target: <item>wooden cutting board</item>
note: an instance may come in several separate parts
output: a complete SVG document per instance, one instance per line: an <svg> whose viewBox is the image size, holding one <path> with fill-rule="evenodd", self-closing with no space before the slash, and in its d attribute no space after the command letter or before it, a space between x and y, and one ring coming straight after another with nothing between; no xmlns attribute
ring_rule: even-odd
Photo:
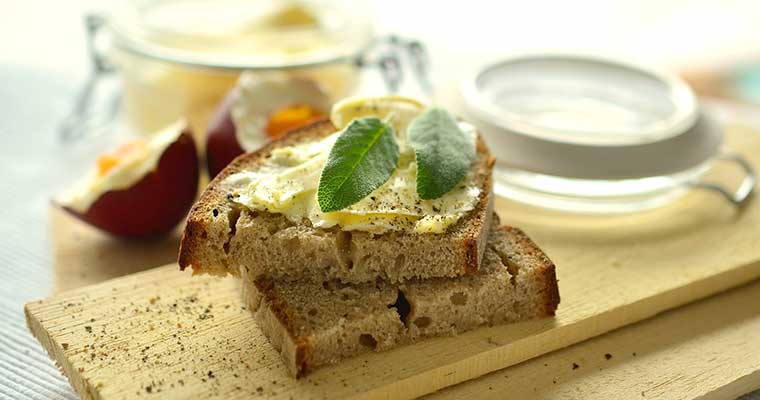
<svg viewBox="0 0 760 400"><path fill-rule="evenodd" d="M760 387L760 353L753 350L760 347L760 304L757 300L760 283L752 284L666 313L662 315L461 384L430 395L428 399L502 399L507 392L511 398L604 399L630 398L717 399L733 398ZM199 296L178 299L186 304L198 304L196 311L202 314L206 305L213 302L226 312L223 316L214 312L214 319L222 317L226 327L211 319L193 320L191 310L188 318L176 318L194 325L186 325L187 331L171 326L175 321L160 315L174 315L173 298L152 298L140 303L151 307L140 320L128 316L132 331L164 332L180 343L180 356L166 358L169 347L160 343L161 332L129 345L132 336L123 335L124 344L75 350L67 338L42 343L56 354L78 392L84 398L118 398L148 396L163 398L179 398L208 396L219 398L303 398L305 393L330 397L331 386L318 391L323 382L316 380L294 382L284 376L279 384L252 373L251 368L281 369L276 355L268 346L260 344L260 333L235 295L227 302L187 284L184 294ZM106 283L102 289L103 294L116 287L145 286L146 281L152 282L148 293L159 292L164 285L176 282L155 282L152 277L136 276ZM98 320L100 313L91 313L71 323L74 336L82 336L89 326L95 333L114 319ZM127 347L134 348L137 355L134 360L124 360L125 355L117 353ZM234 282L211 284L216 289L235 290ZM161 270L146 272L160 280L167 275ZM363 361L356 364L360 376L369 366ZM357 385L357 381L346 377L345 385ZM123 328L116 326L105 331L112 334ZM204 279L190 278L201 287ZM222 387L235 388L234 392L222 392ZM70 303L66 317L78 303ZM216 348L208 346L214 343L222 343Z"/></svg>
<svg viewBox="0 0 760 400"><path fill-rule="evenodd" d="M702 400L733 399L760 388L760 307L760 280L750 284L679 308L569 347L446 389L428 396L426 400L489 399L600 399L698 399Z"/></svg>
<svg viewBox="0 0 760 400"><path fill-rule="evenodd" d="M128 276L26 305L30 328L64 370L79 393L86 397L111 398L159 393L162 398L194 396L233 398L266 393L276 398L338 398L354 396L369 398L409 398L428 393L572 344L737 285L760 276L759 204L753 201L740 211L712 193L694 191L673 206L633 216L604 217L568 216L501 201L496 204L504 222L522 227L542 246L558 266L562 302L556 318L479 330L454 337L428 340L416 345L379 354L368 354L316 372L297 383L288 377L278 358L241 305L235 282L180 273L172 266ZM755 165L760 165L760 135L741 129L732 129L727 136L732 147L743 151ZM731 171L719 171L715 179L730 181ZM139 255L131 254L136 265Z"/></svg>

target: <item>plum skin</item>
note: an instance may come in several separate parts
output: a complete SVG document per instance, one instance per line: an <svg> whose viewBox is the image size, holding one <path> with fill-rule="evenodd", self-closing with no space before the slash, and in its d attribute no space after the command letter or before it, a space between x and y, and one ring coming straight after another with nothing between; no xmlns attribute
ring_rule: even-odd
<svg viewBox="0 0 760 400"><path fill-rule="evenodd" d="M164 150L155 169L149 172L131 187L121 190L114 190L103 193L83 214L64 206L66 210L86 222L100 229L116 236L128 238L143 238L152 237L168 233L185 218L197 195L199 182L199 161L195 143L190 132L186 129Z"/></svg>
<svg viewBox="0 0 760 400"><path fill-rule="evenodd" d="M245 152L237 141L236 130L231 114L231 109L238 96L237 90L233 89L225 98L215 112L209 124L206 145L206 158L209 177L213 178L233 160Z"/></svg>

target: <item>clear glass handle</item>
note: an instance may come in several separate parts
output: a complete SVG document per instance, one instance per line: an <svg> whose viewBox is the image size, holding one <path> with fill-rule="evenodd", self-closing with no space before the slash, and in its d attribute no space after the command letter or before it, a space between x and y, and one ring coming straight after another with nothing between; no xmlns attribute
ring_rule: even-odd
<svg viewBox="0 0 760 400"><path fill-rule="evenodd" d="M696 188L704 189L716 192L729 201L737 206L742 206L747 203L756 185L757 180L755 172L753 167L745 158L738 154L729 151L725 151L718 155L717 160L731 162L736 164L744 171L744 177L738 188L733 191L724 187L720 184L712 182L701 181L690 182L689 185Z"/></svg>
<svg viewBox="0 0 760 400"><path fill-rule="evenodd" d="M88 51L93 70L76 98L73 109L68 116L64 118L59 127L59 134L62 142L73 142L86 137L91 137L103 132L105 127L114 120L118 110L119 96L112 91L106 93L107 100L103 102L95 100L106 90L104 83L106 76L111 74L114 70L103 51L98 46L98 39L105 24L105 18L97 14L90 14L85 17L85 25Z"/></svg>
<svg viewBox="0 0 760 400"><path fill-rule="evenodd" d="M433 91L429 76L430 61L424 45L416 40L402 38L396 35L390 35L376 38L356 60L357 66L365 68L376 68L380 74L389 93L397 93L406 80L404 65L407 64L411 70L411 75L414 82L419 88L423 96L432 99Z"/></svg>

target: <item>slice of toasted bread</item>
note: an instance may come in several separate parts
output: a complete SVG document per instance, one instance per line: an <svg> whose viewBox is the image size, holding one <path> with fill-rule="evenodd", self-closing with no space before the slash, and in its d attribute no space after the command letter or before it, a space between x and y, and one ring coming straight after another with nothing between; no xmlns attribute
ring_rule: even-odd
<svg viewBox="0 0 760 400"><path fill-rule="evenodd" d="M241 266L247 268L249 274L255 277L264 276L285 280L307 280L322 282L335 279L349 283L371 282L378 278L395 283L414 278L453 277L477 271L480 265L492 216L492 187L491 174L494 160L481 138L477 139L476 179L481 193L475 208L441 234L398 232L375 234L359 231L343 231L338 227L323 229L293 222L281 214L250 210L233 203L227 195L237 189L224 179L237 172L258 169L275 148L322 138L335 132L337 128L325 120L295 131L255 152L238 157L211 182L190 212L180 246L179 263L182 269L192 266L194 273L229 274L237 275Z"/></svg>
<svg viewBox="0 0 760 400"><path fill-rule="evenodd" d="M472 329L478 326L506 323L553 315L559 303L559 296L554 265L536 245L520 230L508 227L494 227L484 256L484 266L476 273L456 278L441 278L408 281L397 285L380 282L351 285L336 283L323 284L275 281L263 278L252 280L245 276L243 280L245 301L254 313L259 325L272 344L281 354L290 372L297 377L314 368L368 351L381 351L428 337L452 334Z"/></svg>

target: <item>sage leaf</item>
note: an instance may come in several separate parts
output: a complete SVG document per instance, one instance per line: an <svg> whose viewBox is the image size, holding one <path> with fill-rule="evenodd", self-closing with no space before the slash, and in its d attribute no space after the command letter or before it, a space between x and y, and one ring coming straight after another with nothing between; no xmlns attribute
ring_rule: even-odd
<svg viewBox="0 0 760 400"><path fill-rule="evenodd" d="M474 140L462 130L452 116L446 111L440 108L432 107L424 112L413 120L408 130L408 140L414 150L417 164L416 183L416 190L421 199L429 200L438 198L449 192L465 177L476 155Z"/></svg>
<svg viewBox="0 0 760 400"><path fill-rule="evenodd" d="M388 180L397 166L399 158L399 148L394 136L393 128L379 119L374 117L354 119L338 137L331 150L320 177L317 196L319 206L322 212L329 212L341 210L361 200Z"/></svg>

